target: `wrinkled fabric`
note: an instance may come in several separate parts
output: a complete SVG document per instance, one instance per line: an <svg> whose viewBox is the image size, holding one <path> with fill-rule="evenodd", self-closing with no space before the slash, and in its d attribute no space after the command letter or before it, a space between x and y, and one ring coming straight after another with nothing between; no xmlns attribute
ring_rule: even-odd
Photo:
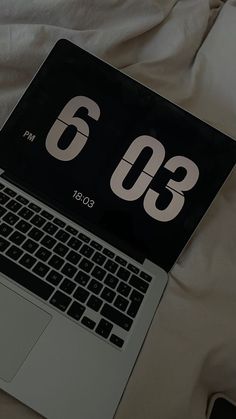
<svg viewBox="0 0 236 419"><path fill-rule="evenodd" d="M98 2L91 0L36 0L26 1L0 0L0 124L7 117L49 51L58 39L66 38L100 57L151 88L232 137L236 138L236 45L235 41L236 21L236 0L102 0ZM236 274L235 261L236 225L235 221L236 203L236 178L235 171L227 181L171 272L168 286L155 318L116 415L116 419L207 419L213 402L218 393L236 403L236 335L234 323L236 316ZM6 419L32 419L39 416L0 391L0 417Z"/></svg>

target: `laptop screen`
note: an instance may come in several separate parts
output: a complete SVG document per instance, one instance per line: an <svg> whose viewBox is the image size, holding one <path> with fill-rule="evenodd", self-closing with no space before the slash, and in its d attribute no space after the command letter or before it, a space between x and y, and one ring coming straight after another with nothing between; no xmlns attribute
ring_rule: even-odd
<svg viewBox="0 0 236 419"><path fill-rule="evenodd" d="M55 46L3 128L0 135L0 167L6 170L6 175L28 191L129 255L141 261L147 258L168 271L172 266L236 162L236 145L234 141L102 61L67 41L61 40Z"/></svg>

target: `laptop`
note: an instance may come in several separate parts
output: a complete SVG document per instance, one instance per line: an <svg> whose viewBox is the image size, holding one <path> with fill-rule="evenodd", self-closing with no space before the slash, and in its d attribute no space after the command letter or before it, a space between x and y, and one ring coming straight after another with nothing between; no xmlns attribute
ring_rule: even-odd
<svg viewBox="0 0 236 419"><path fill-rule="evenodd" d="M114 415L168 281L168 273L232 169L236 161L236 142L89 53L66 40L60 40L54 47L1 130L0 137L0 349L0 387L4 390L48 419L112 419Z"/></svg>

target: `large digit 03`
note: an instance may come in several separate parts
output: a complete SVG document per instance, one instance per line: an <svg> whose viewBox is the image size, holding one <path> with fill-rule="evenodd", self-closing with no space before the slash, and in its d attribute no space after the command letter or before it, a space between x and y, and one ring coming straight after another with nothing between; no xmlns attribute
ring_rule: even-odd
<svg viewBox="0 0 236 419"><path fill-rule="evenodd" d="M100 116L100 109L98 105L92 100L87 97L83 96L78 96L71 99L65 106L54 123L49 132L46 139L46 147L49 153L54 157L62 161L69 161L75 158L81 151L85 145L87 141L89 133L89 128L87 123L83 119L74 116L77 111L82 107L87 109L89 116L95 120L98 120ZM71 140L70 144L67 148L63 149L58 146L59 141L64 132L68 126L74 126L77 130L76 134Z"/></svg>
<svg viewBox="0 0 236 419"><path fill-rule="evenodd" d="M172 194L172 199L169 205L163 210L159 209L157 205L159 194L150 188L147 190L148 186L160 167L165 157L165 150L162 144L156 139L152 137L143 135L135 139L126 152L123 158L117 167L112 176L110 184L114 193L121 198L128 201L133 201L139 198L147 191L144 198L144 208L148 215L159 221L165 222L173 220L179 213L184 205L185 199L183 192L192 189L199 177L199 170L195 163L183 156L176 156L170 159L163 167L174 173L180 167L186 169L186 175L180 182L170 179L166 187ZM124 188L123 183L130 170L140 154L146 147L152 148L152 155L150 159L134 184L130 189Z"/></svg>

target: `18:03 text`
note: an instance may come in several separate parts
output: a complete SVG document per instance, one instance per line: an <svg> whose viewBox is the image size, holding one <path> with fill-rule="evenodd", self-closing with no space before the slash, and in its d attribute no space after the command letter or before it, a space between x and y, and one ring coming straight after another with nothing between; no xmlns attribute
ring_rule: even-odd
<svg viewBox="0 0 236 419"><path fill-rule="evenodd" d="M81 203L89 208L92 208L94 206L95 202L95 201L91 199L87 196L85 196L80 192L76 190L74 190L73 196L73 200L74 199L81 202Z"/></svg>

